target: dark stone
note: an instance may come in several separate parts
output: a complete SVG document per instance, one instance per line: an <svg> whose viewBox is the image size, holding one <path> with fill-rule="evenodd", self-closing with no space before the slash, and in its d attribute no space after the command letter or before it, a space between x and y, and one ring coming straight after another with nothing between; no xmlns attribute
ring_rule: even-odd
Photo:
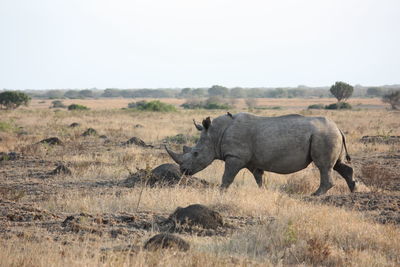
<svg viewBox="0 0 400 267"><path fill-rule="evenodd" d="M140 124L136 124L135 126L134 124L134 128L143 128L144 126Z"/></svg>
<svg viewBox="0 0 400 267"><path fill-rule="evenodd" d="M174 249L182 251L186 251L190 249L190 246L188 242L177 236L171 234L161 233L163 234L158 234L147 240L144 246L144 249L148 250L153 251L161 249Z"/></svg>
<svg viewBox="0 0 400 267"><path fill-rule="evenodd" d="M200 204L194 204L183 208L179 207L175 210L173 214L170 215L169 220L173 220L177 224L181 225L185 227L197 226L208 229L216 229L221 226L223 226L223 219L221 215L217 212L212 210L205 206Z"/></svg>
<svg viewBox="0 0 400 267"><path fill-rule="evenodd" d="M145 170L140 170L130 176L124 181L124 185L128 187L133 187L138 184L145 182L146 186L152 186L150 187L161 186L173 186L177 185L188 186L209 187L212 185L205 180L194 177L185 175L184 176L181 172L178 165L168 163L160 165L154 169L149 173Z"/></svg>
<svg viewBox="0 0 400 267"><path fill-rule="evenodd" d="M64 165L60 165L59 166L58 165L55 169L48 174L52 175L58 175L60 174L71 175L72 173L70 169Z"/></svg>
<svg viewBox="0 0 400 267"><path fill-rule="evenodd" d="M104 139L106 139L109 138L105 135L100 135L99 138Z"/></svg>
<svg viewBox="0 0 400 267"><path fill-rule="evenodd" d="M72 128L73 128L81 126L80 125L80 124L76 122L73 123L68 126Z"/></svg>
<svg viewBox="0 0 400 267"><path fill-rule="evenodd" d="M88 128L82 135L83 136L93 136L97 135L97 131L96 130L92 128Z"/></svg>
<svg viewBox="0 0 400 267"><path fill-rule="evenodd" d="M41 144L56 145L61 145L64 143L57 137L49 137L51 138L44 139L39 142Z"/></svg>

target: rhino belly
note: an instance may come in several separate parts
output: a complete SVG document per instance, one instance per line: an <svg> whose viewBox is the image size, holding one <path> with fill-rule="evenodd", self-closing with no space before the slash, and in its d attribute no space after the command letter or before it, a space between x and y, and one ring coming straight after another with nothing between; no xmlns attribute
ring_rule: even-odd
<svg viewBox="0 0 400 267"><path fill-rule="evenodd" d="M295 159L286 157L284 158L280 158L279 160L275 160L267 163L268 164L264 164L264 168L262 168L266 171L282 174L288 174L296 172L306 168L312 161L311 159L305 159L299 160L299 158Z"/></svg>
<svg viewBox="0 0 400 267"><path fill-rule="evenodd" d="M309 146L304 145L302 146L279 146L265 150L266 151L259 152L259 156L255 157L257 161L255 165L264 170L281 174L287 174L299 171L307 167L312 161L309 150Z"/></svg>

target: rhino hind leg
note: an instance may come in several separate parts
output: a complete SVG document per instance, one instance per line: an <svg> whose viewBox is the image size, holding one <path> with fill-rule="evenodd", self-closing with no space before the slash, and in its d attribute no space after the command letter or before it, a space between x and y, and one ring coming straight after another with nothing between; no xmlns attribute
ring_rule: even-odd
<svg viewBox="0 0 400 267"><path fill-rule="evenodd" d="M319 168L320 172L320 185L318 189L311 195L317 196L325 194L329 189L333 187L332 177L333 169L331 168Z"/></svg>
<svg viewBox="0 0 400 267"><path fill-rule="evenodd" d="M356 185L356 183L354 179L353 178L353 168L339 161L335 164L335 165L333 169L339 173L346 181L349 188L351 192L354 192Z"/></svg>
<svg viewBox="0 0 400 267"><path fill-rule="evenodd" d="M248 168L250 172L252 172L253 175L256 181L257 185L261 188L263 185L263 175L264 171L262 169L254 168L256 169Z"/></svg>

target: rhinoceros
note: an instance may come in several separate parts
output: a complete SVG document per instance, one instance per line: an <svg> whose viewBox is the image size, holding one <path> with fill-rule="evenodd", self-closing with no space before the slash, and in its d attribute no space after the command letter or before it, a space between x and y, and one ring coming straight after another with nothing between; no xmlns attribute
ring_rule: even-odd
<svg viewBox="0 0 400 267"><path fill-rule="evenodd" d="M344 163L344 157L350 163L350 157L347 151L345 136L334 122L324 117L307 117L295 114L276 117L262 117L247 113L240 113L233 115L229 113L218 117L211 121L210 116L203 120L202 125L198 124L193 120L195 126L201 133L200 139L194 147L183 147L183 153L177 153L165 147L168 153L180 167L182 173L192 175L204 169L216 159L225 161L225 167L222 179L221 189L226 189L230 186L238 172L246 167L253 175L257 184L261 187L263 183L262 178L264 171L282 174L290 174L304 169L313 161L320 173L320 186L312 195L323 195L333 186L332 179L333 170L337 171L346 181L351 193L355 190L356 184L353 178L353 168Z"/></svg>

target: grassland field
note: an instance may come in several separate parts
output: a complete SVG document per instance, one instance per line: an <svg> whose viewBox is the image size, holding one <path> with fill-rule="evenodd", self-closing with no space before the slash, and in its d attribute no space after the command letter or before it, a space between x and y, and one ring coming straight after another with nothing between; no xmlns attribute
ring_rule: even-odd
<svg viewBox="0 0 400 267"><path fill-rule="evenodd" d="M261 116L277 116L296 113L306 116L325 116L335 121L345 134L356 178L360 182L356 193L350 193L344 180L335 173L334 186L325 196L310 197L319 185L319 174L313 163L306 169L290 175L281 175L265 172L263 189L258 188L250 172L242 170L226 193L221 193L217 186L202 188L185 186L163 187L124 186L122 182L137 170L154 168L161 164L173 162L162 148L168 138L182 133L185 145L193 145L194 138L199 135L191 119L199 121L208 116L214 118L227 112L222 110L184 110L179 108L177 112L164 113L123 110L132 99L63 100L66 105L76 103L88 106L90 111L68 111L64 109L49 109L52 100L33 99L31 105L10 111L0 110L0 152L15 152L15 158L5 157L0 162L0 266L257 266L400 266L400 141L386 142L392 136L400 136L400 113L389 109L378 99L349 99L354 110L307 110L307 105L334 103L334 99L294 99L258 99L257 105L265 108L247 111L244 99L237 100L230 113L251 112ZM220 213L226 225L212 231L179 232L175 234L189 242L191 249L185 252L170 250L147 251L143 249L144 242L159 231L156 226L157 219L168 217L177 207L184 207L191 204L203 204ZM222 161L216 161L196 176L216 185L220 184L224 165ZM121 145L132 137L138 138L153 146ZM59 145L37 144L41 139L57 137L63 142ZM71 174L50 174L60 164L70 168ZM79 219L73 227L66 227L65 222L69 215ZM377 142L361 142L362 136L381 136ZM185 99L162 99L161 101L179 106ZM99 134L85 137L81 134L88 128L94 128ZM170 142L172 149L181 150L183 143ZM78 127L69 127L73 122L80 123ZM122 218L133 218L128 222Z"/></svg>

